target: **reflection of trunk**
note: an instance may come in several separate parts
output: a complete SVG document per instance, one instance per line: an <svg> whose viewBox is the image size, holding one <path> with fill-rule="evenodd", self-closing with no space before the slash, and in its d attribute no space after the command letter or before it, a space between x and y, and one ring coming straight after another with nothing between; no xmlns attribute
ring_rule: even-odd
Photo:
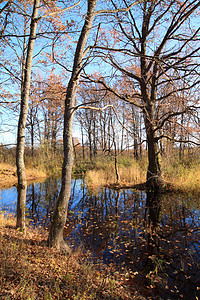
<svg viewBox="0 0 200 300"><path fill-rule="evenodd" d="M159 220L160 208L160 202L159 195L158 193L154 191L155 192L147 192L146 205L146 219L148 224L146 225L151 226L154 228L156 228L158 224Z"/></svg>
<svg viewBox="0 0 200 300"><path fill-rule="evenodd" d="M117 191L117 195L115 199L115 213L116 221L118 218L118 207L119 201L120 193L121 192ZM117 226L117 223L116 224Z"/></svg>
<svg viewBox="0 0 200 300"><path fill-rule="evenodd" d="M146 264L146 270L148 274L151 270L155 270L155 261L154 263L151 259L152 255L157 255L159 252L159 240L157 234L157 229L159 221L160 209L160 202L159 195L160 194L155 191L151 192L147 192L146 205L146 210L145 212L147 224L146 225L148 229L147 244L147 250L148 256Z"/></svg>
<svg viewBox="0 0 200 300"><path fill-rule="evenodd" d="M25 212L26 190L26 185L27 187L25 172L24 155L25 133L25 129L27 117L30 86L33 51L34 42L36 37L37 19L39 4L40 0L35 0L34 3L33 11L30 28L30 35L28 45L24 75L24 79L22 83L22 90L20 111L20 115L18 125L17 144L16 155L16 159L18 182L18 189L17 212L17 222L16 227L21 229L23 232L25 229Z"/></svg>
<svg viewBox="0 0 200 300"><path fill-rule="evenodd" d="M82 68L82 63L84 56L84 51L88 36L90 32L92 26L96 4L98 0L92 0L88 1L88 5L87 14L85 20L77 45L74 60L73 70L71 76L67 89L67 93L65 103L64 128L63 136L64 146L64 159L62 171L62 181L61 190L58 198L51 225L48 240L49 246L57 248L57 249L69 251L69 247L64 243L63 235L64 227L66 223L68 204L71 192L71 174L73 163L73 149L72 138L73 120L74 114L73 109L75 102L75 98L76 92L80 77L80 73Z"/></svg>

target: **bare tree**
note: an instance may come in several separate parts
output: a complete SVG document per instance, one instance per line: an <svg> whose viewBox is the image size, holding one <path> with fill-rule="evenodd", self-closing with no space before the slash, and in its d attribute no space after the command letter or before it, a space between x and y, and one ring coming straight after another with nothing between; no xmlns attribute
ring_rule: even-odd
<svg viewBox="0 0 200 300"><path fill-rule="evenodd" d="M145 0L135 6L126 14L117 14L113 23L113 38L117 39L115 43L110 38L100 45L94 47L96 50L95 55L102 58L104 63L108 64L117 71L119 83L121 76L121 86L120 88L110 80L108 84L104 78L93 79L93 82L99 82L108 90L123 100L131 103L142 110L146 133L146 139L148 147L148 154L147 187L149 190L154 189L160 189L162 185L161 171L159 159L159 152L158 141L165 136L158 134L160 129L173 117L188 112L194 103L188 102L182 108L178 104L175 111L173 103L175 94L177 100L180 101L180 94L184 87L179 84L180 80L185 81L184 90L192 89L199 84L199 65L197 59L198 53L200 48L196 45L199 39L200 28L197 28L194 23L195 13L200 6L200 2L195 0L189 1L179 2L175 0L171 0L164 3L160 0L156 1L149 1ZM113 6L117 9L119 2L112 0ZM120 2L124 4L128 7L129 1L124 0ZM170 86L170 90L163 92L163 87ZM161 114L161 107L165 107L164 113Z"/></svg>
<svg viewBox="0 0 200 300"><path fill-rule="evenodd" d="M18 180L18 189L17 212L17 222L16 226L24 231L25 229L25 212L26 190L27 185L26 180L24 158L25 131L28 110L29 94L30 89L31 77L31 71L33 54L33 50L34 44L36 37L36 33L38 12L40 3L40 0L34 0L33 10L30 27L30 33L26 58L24 71L24 75L22 81L22 88L20 112L19 120L18 125L17 144L16 153L16 160Z"/></svg>
<svg viewBox="0 0 200 300"><path fill-rule="evenodd" d="M97 0L87 0L87 11L82 29L78 40L74 57L72 73L68 84L67 89L65 104L64 123L63 140L64 146L64 158L62 170L62 181L61 190L58 198L51 225L49 234L48 241L50 247L54 247L61 250L70 251L68 247L63 238L63 233L64 227L66 223L67 213L69 199L71 192L71 175L73 163L73 147L72 136L73 122L75 110L75 98L77 90L78 85L80 80L80 76L84 66L83 61L85 56L91 48L86 46L89 34L92 28L93 20L96 15L111 12L107 10L102 10L95 12L95 9L97 4ZM129 7L121 10L122 11L128 11L134 4ZM118 12L120 10L113 10L112 13Z"/></svg>
<svg viewBox="0 0 200 300"><path fill-rule="evenodd" d="M33 10L31 18L30 27L30 31L28 41L27 52L25 47L24 47L22 67L21 92L20 117L19 117L17 138L16 159L17 170L18 182L18 189L17 212L17 222L16 227L21 229L23 232L25 229L25 212L26 190L26 185L27 187L25 171L24 154L25 134L25 130L28 111L29 102L29 98L31 79L31 74L32 64L34 45L36 38L36 33L37 25L38 21L49 16L54 16L77 5L80 1L76 4L70 7L59 10L53 12L49 12L38 17L38 13L40 5L40 0L34 0L33 6Z"/></svg>
<svg viewBox="0 0 200 300"><path fill-rule="evenodd" d="M95 16L95 8L98 0L88 0L87 14L86 15L84 24L78 41L74 58L73 69L67 88L67 91L65 103L64 126L63 138L64 146L64 158L62 170L62 181L61 190L57 202L55 211L53 216L48 239L49 246L54 247L61 250L69 251L69 247L67 245L64 241L63 237L63 233L64 227L66 223L67 213L69 199L71 192L71 174L73 163L73 151L72 134L74 113L75 97L77 89L78 84L80 79L80 74L82 70L85 48L90 31L91 31L93 20Z"/></svg>

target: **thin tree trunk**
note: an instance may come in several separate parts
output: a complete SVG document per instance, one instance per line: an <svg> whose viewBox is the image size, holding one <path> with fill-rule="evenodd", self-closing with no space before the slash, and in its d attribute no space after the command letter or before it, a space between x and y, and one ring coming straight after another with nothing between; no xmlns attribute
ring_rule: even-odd
<svg viewBox="0 0 200 300"><path fill-rule="evenodd" d="M80 74L82 67L82 62L84 57L84 53L85 47L92 25L95 14L95 9L97 0L88 0L88 6L87 13L83 27L77 44L76 51L74 59L73 69L70 80L68 85L65 103L64 126L63 136L64 146L64 159L62 171L62 181L61 190L58 198L51 225L48 239L48 243L50 247L54 247L60 250L70 252L69 248L64 241L63 236L64 227L66 223L68 204L71 192L71 175L73 163L73 148L72 137L73 121L74 113L75 97L80 78Z"/></svg>
<svg viewBox="0 0 200 300"><path fill-rule="evenodd" d="M115 166L116 184L117 182L118 184L120 180L119 171L118 173L118 168L117 153L117 149L116 140L114 128L113 123L111 123L111 125L113 133L113 138L114 150Z"/></svg>
<svg viewBox="0 0 200 300"><path fill-rule="evenodd" d="M93 126L92 130L93 144L93 157L95 158L97 153L96 138L96 122L93 112L92 113L92 120Z"/></svg>
<svg viewBox="0 0 200 300"><path fill-rule="evenodd" d="M17 144L16 155L16 159L18 182L18 189L17 212L17 220L16 227L23 231L25 230L25 211L26 191L26 187L27 187L25 171L24 156L25 133L25 129L27 117L30 86L31 78L31 69L32 65L33 51L34 43L36 38L37 18L40 0L35 0L34 3L32 16L30 28L30 33L26 58L24 77L22 84L22 92L21 99L20 114L18 123Z"/></svg>
<svg viewBox="0 0 200 300"><path fill-rule="evenodd" d="M123 152L124 137L124 127L123 128L122 126L122 130L121 135L122 133L121 138L121 152ZM123 109L122 122L123 126L125 125L125 118L124 111Z"/></svg>
<svg viewBox="0 0 200 300"><path fill-rule="evenodd" d="M84 161L85 159L85 154L84 141L84 135L82 121L81 123L81 130L82 144L82 155Z"/></svg>
<svg viewBox="0 0 200 300"><path fill-rule="evenodd" d="M33 159L34 153L34 125L33 120L31 120L32 124L31 122L31 155Z"/></svg>
<svg viewBox="0 0 200 300"><path fill-rule="evenodd" d="M91 122L89 122L88 136L89 142L89 151L90 161L92 161L92 142L91 138L92 140L91 129Z"/></svg>
<svg viewBox="0 0 200 300"><path fill-rule="evenodd" d="M182 143L183 137L183 131L184 117L183 112L181 115L181 129L180 136L179 151L179 160L182 161L184 152L183 147L183 141Z"/></svg>

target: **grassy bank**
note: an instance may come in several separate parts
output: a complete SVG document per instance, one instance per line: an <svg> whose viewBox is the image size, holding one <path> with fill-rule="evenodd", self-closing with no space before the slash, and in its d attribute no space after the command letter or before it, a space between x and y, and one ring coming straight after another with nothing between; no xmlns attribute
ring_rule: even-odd
<svg viewBox="0 0 200 300"><path fill-rule="evenodd" d="M0 188L10 187L17 184L17 178L16 167L8 163L0 163ZM45 170L42 170L35 168L30 167L26 169L26 173L27 181L33 181L37 179L43 179L47 177L47 172L46 174Z"/></svg>
<svg viewBox="0 0 200 300"><path fill-rule="evenodd" d="M117 182L114 157L100 154L91 162L88 157L83 161L81 155L75 157L73 170L73 174L78 175L85 176L88 187L94 191L103 186L126 187L133 187L141 184L143 187L146 180L146 173L148 164L146 154L138 160L135 160L132 153L127 153L118 156L117 161L117 166L119 178L119 181ZM174 191L184 191L200 193L200 154L198 150L186 156L180 161L176 150L169 155L163 155L160 159L161 167L164 181L167 187ZM26 173L28 181L39 179L54 175L58 176L61 175L62 159L62 153L61 149L54 153L48 149L41 149L35 150L33 159L29 152L26 153ZM15 152L8 152L9 155L0 156L0 188L8 187L17 183L16 169L14 159Z"/></svg>
<svg viewBox="0 0 200 300"><path fill-rule="evenodd" d="M195 152L189 156L187 156L183 159L180 161L175 155L170 157L164 157L162 160L162 171L165 182L169 183L172 189L172 190L177 191L197 193L200 193L200 154L199 152Z"/></svg>
<svg viewBox="0 0 200 300"><path fill-rule="evenodd" d="M114 158L109 158L103 157L96 160L94 164L92 169L86 172L86 180L87 184L90 188L95 189L102 186L112 186L116 184L119 186L133 186L140 183L145 182L146 178L146 173L145 166L147 166L146 159L142 159L137 161L132 157L119 156L118 161L118 168L119 182L117 183L116 173L114 161Z"/></svg>
<svg viewBox="0 0 200 300"><path fill-rule="evenodd" d="M87 253L80 250L75 252L70 256L66 256L54 250L50 249L46 246L47 232L41 229L27 228L27 232L25 237L18 231L14 228L15 224L15 220L13 216L4 216L0 211L0 299L27 299L31 300L36 299L82 299L117 299L146 299L139 295L134 286L130 289L126 284L126 275L117 273L110 267L98 264L95 265L89 261Z"/></svg>
<svg viewBox="0 0 200 300"><path fill-rule="evenodd" d="M32 156L31 150L27 148L25 150L25 155L26 177L27 181L29 182L46 178L53 175L57 176L61 175L62 159L62 149L58 149L58 151L54 153L52 150L45 146L34 150L34 155ZM11 149L1 150L0 155L0 188L10 187L17 184L17 176L15 159L15 154L16 150L12 148Z"/></svg>
<svg viewBox="0 0 200 300"><path fill-rule="evenodd" d="M106 186L129 187L133 187L139 184L144 184L146 180L147 161L148 160L144 157L138 160L131 157L122 157L124 156L118 158L118 171L120 179L116 186L116 180L114 164L114 159L109 159L105 160L105 158L97 160L94 164L92 169L86 172L86 181L89 187L95 190L99 187ZM180 161L175 153L169 157L170 156L162 156L160 160L161 164L163 179L166 184L166 188L175 191L184 191L196 193L200 193L200 161L198 153L185 158Z"/></svg>

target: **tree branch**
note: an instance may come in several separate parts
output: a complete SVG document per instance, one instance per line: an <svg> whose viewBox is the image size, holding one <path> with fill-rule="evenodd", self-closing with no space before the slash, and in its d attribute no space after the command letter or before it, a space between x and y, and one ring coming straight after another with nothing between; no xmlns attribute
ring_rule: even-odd
<svg viewBox="0 0 200 300"><path fill-rule="evenodd" d="M69 10L75 7L80 4L81 0L79 0L77 3L69 7L59 10L55 12L49 13L45 15L41 16L37 18L37 21L43 18L50 17L48 16L53 16L57 14L59 14L66 11L67 10Z"/></svg>
<svg viewBox="0 0 200 300"><path fill-rule="evenodd" d="M142 0L137 0L139 1L136 1L129 6L130 7L120 9L110 10L100 10L96 12L95 11L95 16L101 14L105 14L109 13L109 14L113 13L114 14L120 12L127 12L135 5L142 2Z"/></svg>

